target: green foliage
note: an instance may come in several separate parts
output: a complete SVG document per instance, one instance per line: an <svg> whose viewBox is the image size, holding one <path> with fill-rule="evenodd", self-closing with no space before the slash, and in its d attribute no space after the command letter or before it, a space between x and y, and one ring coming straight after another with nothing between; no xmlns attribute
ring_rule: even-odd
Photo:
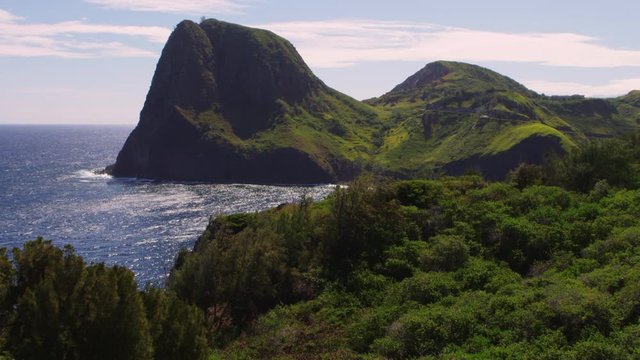
<svg viewBox="0 0 640 360"><path fill-rule="evenodd" d="M242 326L260 314L280 303L289 303L313 296L318 278L313 273L312 255L321 251L313 248L312 238L320 234L312 233L308 223L322 220L309 217L310 202L303 200L300 204L249 217L232 216L215 219L200 239L196 252L183 254L168 281L168 285L180 298L197 305L208 313L208 322L217 341L224 342L228 336L235 336ZM243 226L238 225L240 219Z"/></svg>
<svg viewBox="0 0 640 360"><path fill-rule="evenodd" d="M55 358L138 359L152 358L152 349L148 332L148 324L132 273L120 267L107 268L102 264L86 267L81 259L68 247L63 251L55 247L50 242L39 239L25 244L24 250L14 249L13 254L17 272L15 313L8 332L9 349L19 358L28 359Z"/></svg>
<svg viewBox="0 0 640 360"><path fill-rule="evenodd" d="M455 178L385 182L361 180L339 190L321 204L305 202L253 215L239 232L217 231L171 275L172 279L196 277L183 285L186 300L196 302L190 294L217 294L223 296L204 305L212 315L212 305L223 301L228 309L242 309L243 321L231 320L232 328L213 328L213 336L225 339L217 343L224 358L298 358L302 357L472 359L505 358L513 359L602 358L624 359L637 357L637 322L640 317L640 221L640 190L613 188L587 195L548 185L507 183L487 183L475 176ZM209 284L224 284L223 278L239 286L236 293L221 293ZM265 254L279 254L279 261L270 264L256 257L245 263L258 249ZM196 258L209 265L189 270L189 261ZM261 289L272 289L267 298Z"/></svg>
<svg viewBox="0 0 640 360"><path fill-rule="evenodd" d="M460 285L451 274L435 272L430 272L426 273L419 273L396 284L394 289L389 289L387 301L391 303L395 303L400 304L408 302L415 302L421 304L427 304L436 302L449 295L455 295L461 290Z"/></svg>
<svg viewBox="0 0 640 360"><path fill-rule="evenodd" d="M402 205L412 205L421 208L427 208L438 204L439 199L443 197L444 186L443 186L442 182L436 181L409 180L397 184L397 193L398 199Z"/></svg>
<svg viewBox="0 0 640 360"><path fill-rule="evenodd" d="M203 314L197 307L187 304L172 294L156 288L146 288L142 296L150 326L150 333L153 343L155 359L159 360L182 359L207 359L209 350L207 343Z"/></svg>
<svg viewBox="0 0 640 360"><path fill-rule="evenodd" d="M277 304L282 298L278 296L278 288L287 286L288 275L283 267L286 263L284 241L268 228L249 226L241 237L224 234L221 229L213 240L207 243L202 252L189 254L180 267L173 272L168 284L180 297L208 311L211 324L216 330L247 321L258 313Z"/></svg>
<svg viewBox="0 0 640 360"><path fill-rule="evenodd" d="M402 240L405 230L404 220L398 204L392 197L392 190L383 185L374 187L371 182L362 179L354 182L346 189L338 188L332 196L332 209L329 219L329 232L324 244L324 257L323 262L330 277L335 278L342 278L351 271L362 261L372 264L379 260L384 250L390 246L398 243Z"/></svg>
<svg viewBox="0 0 640 360"><path fill-rule="evenodd" d="M556 184L575 191L588 192L592 190L597 183L604 180L609 184L615 186L631 187L638 185L638 173L632 164L640 163L640 159L634 151L633 140L610 139L605 141L593 142L583 147L574 149L562 158L552 158L546 166L546 175L550 184Z"/></svg>
<svg viewBox="0 0 640 360"><path fill-rule="evenodd" d="M525 164L521 164L509 174L509 178L516 188L521 190L528 186L537 185L541 185L543 182L543 167L539 165Z"/></svg>
<svg viewBox="0 0 640 360"><path fill-rule="evenodd" d="M439 235L430 240L434 242L431 246L430 251L424 254L422 259L423 267L427 269L438 271L438 270L451 271L455 270L463 266L467 261L469 257L469 249L462 237L454 235Z"/></svg>
<svg viewBox="0 0 640 360"><path fill-rule="evenodd" d="M199 309L187 305L173 297L171 301L164 290L151 289L142 294L138 289L132 272L122 267L108 267L103 264L86 265L71 247L57 248L51 242L39 238L24 244L23 249L14 248L12 261L8 260L4 248L0 253L0 287L2 298L1 336L6 350L19 359L180 359L184 358L205 359L209 351L204 338L203 315Z"/></svg>
<svg viewBox="0 0 640 360"><path fill-rule="evenodd" d="M12 306L14 302L13 286L15 282L15 270L8 257L6 249L2 248L0 251L0 329L6 329L12 315ZM2 336L0 336L0 349L3 344Z"/></svg>

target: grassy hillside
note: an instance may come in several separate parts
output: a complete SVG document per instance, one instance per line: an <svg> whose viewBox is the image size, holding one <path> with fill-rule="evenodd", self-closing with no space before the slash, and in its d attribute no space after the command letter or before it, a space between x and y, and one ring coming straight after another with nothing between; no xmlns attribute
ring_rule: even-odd
<svg viewBox="0 0 640 360"><path fill-rule="evenodd" d="M291 44L286 40L266 30L250 28L209 19L199 25L213 43L226 52L216 58L214 67L223 67L218 63L223 62L224 68L214 74L220 91L233 94L220 97L209 110L191 117L209 137L237 146L246 153L271 151L275 148L293 148L303 152L332 172L332 161L343 158L352 161L364 158L372 151L371 133L378 127L378 120L375 113L370 107L327 87L314 75ZM243 114L239 115L228 109L233 105L241 109L252 108L252 103L246 103L247 98L266 104L260 113ZM262 117L261 121L251 130L242 129L240 123L247 118ZM255 86L263 86L259 93L253 94ZM237 63L236 67L230 69L230 62ZM258 65L253 64L255 58L260 59ZM268 85L260 84L264 77Z"/></svg>
<svg viewBox="0 0 640 360"><path fill-rule="evenodd" d="M197 24L187 20L180 23L169 38L158 64L138 125L125 144L113 169L114 175L156 177L164 179L222 181L293 183L332 182L349 180L360 173L375 149L373 137L382 126L380 119L371 106L361 103L328 87L314 75L292 45L286 40L268 31L209 19Z"/></svg>
<svg viewBox="0 0 640 360"><path fill-rule="evenodd" d="M537 102L538 95L512 80L487 69L467 64L442 61L430 64L383 96L366 101L378 108L383 117L387 118L390 129L375 157L379 163L400 173L412 173L417 169L426 169L430 167L439 167L451 162L472 157L481 157L508 151L524 139L537 136L555 137L563 149L567 150L586 140L585 136L577 129Z"/></svg>
<svg viewBox="0 0 640 360"><path fill-rule="evenodd" d="M204 137L216 143L232 146L236 152L248 157L282 148L293 148L306 154L328 172L332 174L334 180L345 180L355 175L355 170L349 175L337 174L340 163L356 165L367 162L374 149L373 134L382 126L375 112L368 106L331 90L319 90L301 103L289 104L282 100L277 100L279 108L277 115L270 119L271 127L246 138L242 138L237 135L228 119L213 111L196 113L183 112L186 119L202 132Z"/></svg>

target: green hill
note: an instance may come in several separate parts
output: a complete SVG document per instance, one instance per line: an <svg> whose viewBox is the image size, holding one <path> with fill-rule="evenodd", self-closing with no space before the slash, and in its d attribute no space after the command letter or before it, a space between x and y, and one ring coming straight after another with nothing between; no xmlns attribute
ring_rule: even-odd
<svg viewBox="0 0 640 360"><path fill-rule="evenodd" d="M501 178L510 169L522 162L540 163L548 151L562 152L586 140L582 133L537 101L539 96L516 82L490 70L475 65L441 61L430 64L383 96L367 101L391 120L390 128L376 156L378 162L396 172L410 176L441 167L449 173L458 174L468 169L477 169L490 178Z"/></svg>

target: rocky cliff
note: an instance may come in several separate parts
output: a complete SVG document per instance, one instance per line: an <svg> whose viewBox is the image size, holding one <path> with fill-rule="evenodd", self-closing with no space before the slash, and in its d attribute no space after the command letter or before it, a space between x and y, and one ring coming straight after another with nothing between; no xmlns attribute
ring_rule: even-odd
<svg viewBox="0 0 640 360"><path fill-rule="evenodd" d="M373 112L362 104L327 87L310 70L290 43L270 32L208 19L199 24L189 21L182 21L171 35L162 53L138 124L127 140L111 171L115 176L131 176L167 179L229 182L292 183L328 182L349 179L358 172L353 158L360 156L356 150L349 159L343 148L366 140L348 131L353 122L375 119Z"/></svg>

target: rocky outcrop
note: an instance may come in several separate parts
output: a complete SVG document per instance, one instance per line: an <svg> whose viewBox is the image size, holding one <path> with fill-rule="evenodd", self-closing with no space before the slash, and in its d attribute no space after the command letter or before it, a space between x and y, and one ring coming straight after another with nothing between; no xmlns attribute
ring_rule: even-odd
<svg viewBox="0 0 640 360"><path fill-rule="evenodd" d="M137 126L130 135L110 170L114 176L129 176L165 179L228 182L289 183L307 183L336 181L354 176L353 170L344 171L344 159L337 154L317 154L306 151L303 144L297 147L292 139L280 139L295 146L277 145L277 139L258 147L251 139L273 127L278 121L287 116L290 109L299 110L314 104L311 98L320 94L331 97L333 91L325 86L310 70L290 43L270 32L212 20L207 20L199 24L189 21L182 21L170 36L159 61ZM228 124L231 130L228 134L216 133L212 121L196 121L200 114L207 112L224 125Z"/></svg>
<svg viewBox="0 0 640 360"><path fill-rule="evenodd" d="M549 136L533 135L523 140L511 148L500 153L488 155L477 155L445 164L443 170L449 175L461 175L469 171L476 171L483 175L487 180L501 180L505 178L508 173L522 163L537 164L542 164L546 157L553 154L562 155L567 151L562 146L559 139L553 136Z"/></svg>

